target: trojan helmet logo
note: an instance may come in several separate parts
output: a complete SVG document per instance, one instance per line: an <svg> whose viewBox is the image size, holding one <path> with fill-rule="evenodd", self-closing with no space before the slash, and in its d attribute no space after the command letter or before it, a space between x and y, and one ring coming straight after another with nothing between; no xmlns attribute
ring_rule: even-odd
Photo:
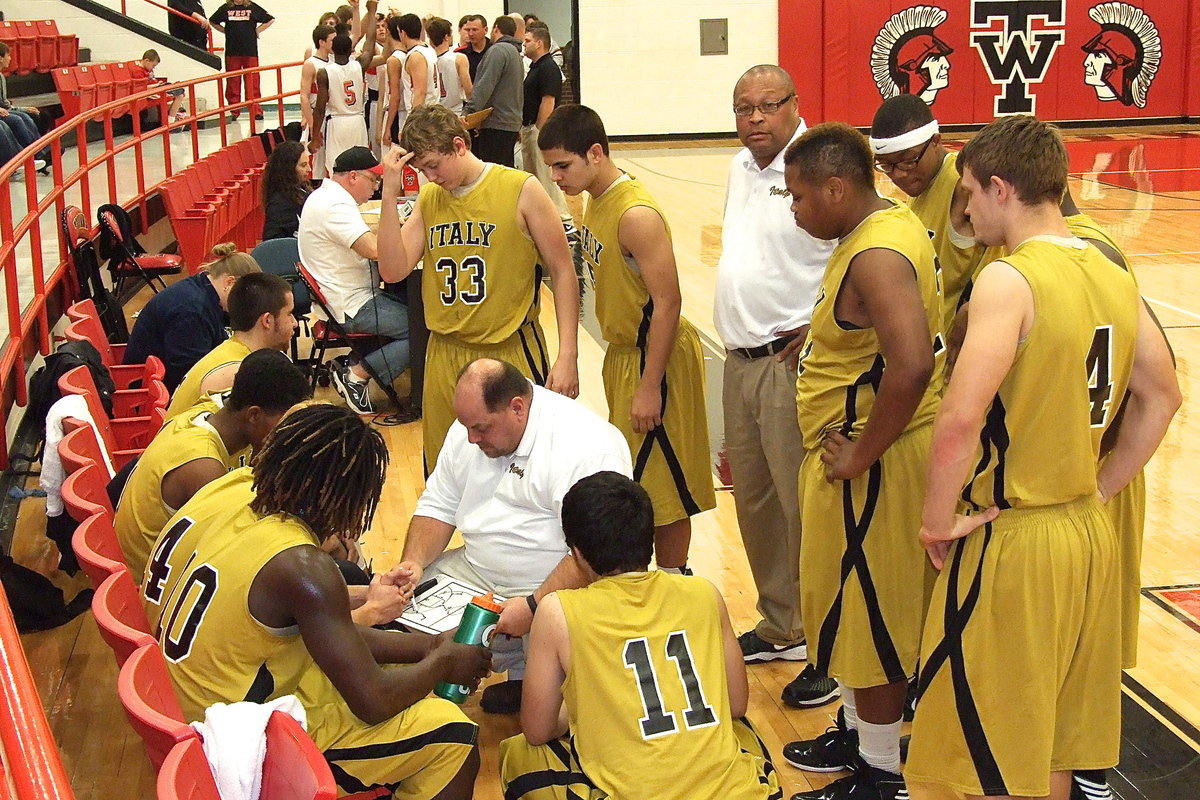
<svg viewBox="0 0 1200 800"><path fill-rule="evenodd" d="M1156 74L1162 55L1161 40L1155 24L1143 10L1123 2L1106 2L1089 9L1089 17L1100 26L1100 31L1081 48L1087 54L1084 60L1084 82L1095 90L1098 98L1103 101L1119 100L1125 106L1145 107L1148 90Z"/></svg>
<svg viewBox="0 0 1200 800"><path fill-rule="evenodd" d="M947 56L954 51L934 34L934 29L945 21L948 12L940 7L922 5L905 9L891 16L878 33L871 51L871 69L880 94L885 100L901 94L916 94L928 104L933 104L939 91L948 86L950 65Z"/></svg>

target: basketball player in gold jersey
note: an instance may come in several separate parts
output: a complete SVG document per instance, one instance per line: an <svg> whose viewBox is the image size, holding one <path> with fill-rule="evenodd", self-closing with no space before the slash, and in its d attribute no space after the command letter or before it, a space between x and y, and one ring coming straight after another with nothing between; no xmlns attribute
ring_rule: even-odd
<svg viewBox="0 0 1200 800"><path fill-rule="evenodd" d="M425 472L431 472L446 434L454 420L453 397L457 375L465 365L483 356L508 361L537 383L573 398L578 394L577 344L580 293L560 217L547 193L530 173L480 161L470 150L470 138L460 118L441 105L426 105L411 109L402 133L403 148L393 148L384 158L385 172L379 236L380 273L387 282L405 278L424 257L422 292L426 322L430 331L424 384L423 421ZM552 368L538 317L542 265L550 272L558 331L558 355ZM410 162L429 179L402 229L396 203L402 195L402 171Z"/></svg>
<svg viewBox="0 0 1200 800"><path fill-rule="evenodd" d="M652 501L641 486L616 472L600 472L580 480L567 492L562 505L562 525L572 557L589 584L583 588L557 591L544 597L534 618L521 713L522 733L500 743L501 780L508 800L550 800L620 798L759 800L783 798L777 775L763 744L745 717L748 693L745 665L723 601L715 586L700 578L649 570L654 534Z"/></svg>
<svg viewBox="0 0 1200 800"><path fill-rule="evenodd" d="M802 608L811 664L840 683L846 726L820 739L789 744L783 752L789 763L818 772L852 767L852 774L818 791L797 794L801 800L836 798L899 800L906 797L900 766L900 727L908 679L915 673L924 613L927 560L911 533L919 524L925 465L945 358L940 325L942 310L934 250L925 227L909 208L876 194L871 151L864 136L842 123L825 123L803 133L784 154L785 178L797 224L815 238L840 240L829 260L816 300L808 339L801 351L797 388L798 418L806 452L800 475ZM829 763L829 753L837 753L842 763Z"/></svg>
<svg viewBox="0 0 1200 800"><path fill-rule="evenodd" d="M427 696L439 681L474 685L486 674L491 657L484 648L455 644L451 638L384 631L353 625L346 584L334 563L318 546L332 536L359 534L369 526L382 489L388 453L380 435L348 409L320 403L293 410L268 437L253 468L238 469L204 487L171 519L156 544L141 587L147 610L187 720L199 720L212 702L262 702L294 692L307 712L309 734L326 755L342 795L383 787L403 797L470 798L478 767L477 728L450 702ZM401 591L378 576L371 589L384 594Z"/></svg>
<svg viewBox="0 0 1200 800"><path fill-rule="evenodd" d="M957 154L949 151L942 143L938 125L928 105L916 95L903 94L886 100L877 111L872 122L870 140L877 170L888 176L897 187L909 197L908 205L930 232L940 265L943 295L942 331L946 333L950 331L960 301L981 263L987 248L975 240L970 221L965 214L966 198L956 166Z"/></svg>
<svg viewBox="0 0 1200 800"><path fill-rule="evenodd" d="M152 546L169 518L204 486L236 467L243 450L260 447L263 440L290 407L308 398L311 393L307 379L285 354L269 348L249 353L238 372L227 399L220 405L210 400L199 403L166 423L140 457L124 488L116 510L115 527L130 574L141 577Z"/></svg>
<svg viewBox="0 0 1200 800"><path fill-rule="evenodd" d="M947 790L975 797L1068 797L1072 770L1106 769L1118 762L1120 653L1112 644L1120 638L1116 537L1102 504L1128 484L1156 449L1181 399L1168 349L1129 276L1095 249L1071 235L1059 209L1066 183L1068 155L1056 129L1030 116L1009 116L990 124L964 147L958 162L977 239L1008 248L1009 254L983 268L974 285L965 343L936 421L920 535L940 573L923 636L919 697L906 773L913 798L944 797ZM1100 445L1127 389L1129 394L1115 446L1096 474Z"/></svg>
<svg viewBox="0 0 1200 800"><path fill-rule="evenodd" d="M606 348L603 373L610 420L628 440L634 463L634 477L650 494L655 510L655 550L657 567L685 571L691 532L690 517L715 507L703 389L704 370L699 338L690 322L680 316L681 298L669 226L661 209L637 179L621 171L609 156L608 142L602 120L594 110L577 104L558 108L545 122L537 142L553 179L565 193L574 197L586 191L589 197L583 221L582 252L596 285L596 311Z"/></svg>

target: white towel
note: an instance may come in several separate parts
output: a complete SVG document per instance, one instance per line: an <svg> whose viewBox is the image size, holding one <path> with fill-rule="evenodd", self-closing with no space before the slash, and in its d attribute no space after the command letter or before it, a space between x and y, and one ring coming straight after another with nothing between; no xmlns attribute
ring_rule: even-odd
<svg viewBox="0 0 1200 800"><path fill-rule="evenodd" d="M265 728L272 713L278 710L290 715L306 728L307 723L305 710L295 696L287 695L265 704L239 702L231 704L217 703L207 708L204 721L190 723L203 739L203 748L209 763L222 800L258 800L261 788L261 780L266 748Z"/></svg>
<svg viewBox="0 0 1200 800"><path fill-rule="evenodd" d="M88 409L85 399L80 395L69 394L62 397L52 405L47 415L44 450L39 485L46 493L46 512L49 517L60 516L64 510L61 494L61 488L65 475L58 452L58 445L63 437L63 420L71 417L87 422L92 428L100 445L100 451L104 461L103 466L107 471L107 480L111 479L114 473L104 442Z"/></svg>

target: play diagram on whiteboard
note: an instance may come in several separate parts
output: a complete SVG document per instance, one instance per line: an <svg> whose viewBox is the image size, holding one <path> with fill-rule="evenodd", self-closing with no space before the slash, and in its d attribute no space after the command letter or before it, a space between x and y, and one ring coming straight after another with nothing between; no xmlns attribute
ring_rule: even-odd
<svg viewBox="0 0 1200 800"><path fill-rule="evenodd" d="M444 575L439 575L436 579L436 585L419 593L404 611L398 621L414 630L432 634L436 634L453 629L460 623L464 609L474 597L486 594L483 590ZM496 602L503 602L503 597L495 596Z"/></svg>

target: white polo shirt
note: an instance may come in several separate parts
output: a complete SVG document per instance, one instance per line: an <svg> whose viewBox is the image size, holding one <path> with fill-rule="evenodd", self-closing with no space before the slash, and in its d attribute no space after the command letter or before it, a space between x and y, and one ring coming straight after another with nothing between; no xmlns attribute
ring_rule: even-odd
<svg viewBox="0 0 1200 800"><path fill-rule="evenodd" d="M300 259L320 286L334 314L341 315L340 322L350 318L376 293L379 280L368 259L357 254L352 248L355 241L370 230L350 193L331 178L326 178L320 187L309 194L302 208L297 235Z"/></svg>
<svg viewBox="0 0 1200 800"><path fill-rule="evenodd" d="M492 459L468 441L466 428L457 421L451 427L414 513L454 525L463 535L467 562L492 585L536 587L541 584L568 551L561 528L561 506L566 493L579 479L607 469L632 477L631 456L625 439L615 427L574 400L535 385L526 431L512 455Z"/></svg>
<svg viewBox="0 0 1200 800"><path fill-rule="evenodd" d="M766 168L760 169L747 148L735 155L730 167L722 233L722 253L718 263L713 323L726 348L753 348L777 339L780 332L800 327L811 320L812 308L827 262L836 242L815 239L796 225L784 179L784 147ZM801 120L792 142L807 129Z"/></svg>

